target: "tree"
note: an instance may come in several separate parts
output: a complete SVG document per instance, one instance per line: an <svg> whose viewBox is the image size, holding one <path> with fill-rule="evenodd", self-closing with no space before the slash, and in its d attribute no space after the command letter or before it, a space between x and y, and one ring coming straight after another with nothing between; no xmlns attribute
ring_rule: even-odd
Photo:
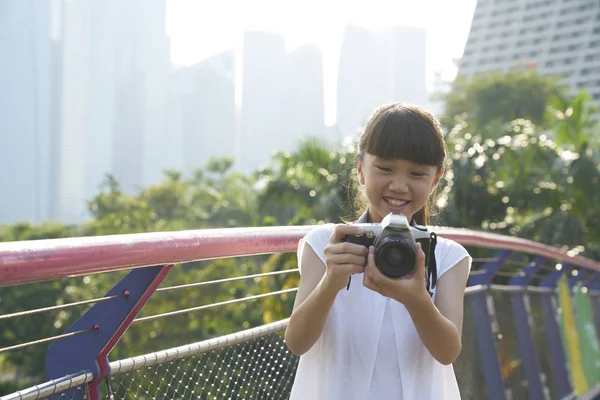
<svg viewBox="0 0 600 400"><path fill-rule="evenodd" d="M256 210L256 193L254 179L231 170L231 159L214 159L203 168L192 172L189 177L178 171L166 171L164 180L135 194L122 193L118 182L111 176L107 176L97 195L88 204L92 218L81 226L66 226L55 222L38 226L22 223L0 228L0 240L9 241L79 236L87 236L237 226L254 226L260 219ZM256 302L242 306L238 305L153 320L132 326L111 354L111 359L136 355L140 353L196 341L231 332L241 326L257 326L263 322L260 304ZM0 314L4 314L101 297L124 276L126 272L115 272L54 281L0 288ZM239 281L226 284L159 293L144 309L142 315L153 315L175 310L242 297L257 293L262 289L258 284ZM60 334L86 311L89 305L58 311L3 321L0 336L0 348ZM259 272L268 256L258 256L241 259L215 260L176 266L166 278L162 286L179 285ZM23 350L3 354L4 365L19 366L19 372L38 381L44 378L44 356L48 345L36 345Z"/></svg>
<svg viewBox="0 0 600 400"><path fill-rule="evenodd" d="M451 92L440 97L445 103L444 123L448 129L447 142L452 157L438 204L446 209L441 214L446 224L494 231L516 235L571 249L578 244L586 243L586 253L593 257L597 249L597 230L590 229L591 221L597 222L599 217L593 205L598 202L598 146L597 109L591 105L590 98L585 89L571 96L569 89L556 78L541 75L534 70L526 71L512 70L506 73L495 72L470 78L459 77L454 83Z"/></svg>
<svg viewBox="0 0 600 400"><path fill-rule="evenodd" d="M594 222L600 221L600 213L594 205L600 201L600 192L598 188L600 158L596 147L587 146L598 135L593 133L593 123L585 118L587 113L579 111L589 109L585 95L579 95L567 102L562 102L553 114L558 120L552 123L551 128L542 133L530 121L516 120L502 125L502 129L496 131L497 140L490 139L489 129L497 129L493 124L475 131L465 122L458 125L448 134L448 143L451 155L449 172L442 183L440 204L447 209L443 214L448 225L495 231L503 234L516 235L571 250L583 244L587 255L595 258L599 254L598 237L600 230ZM549 136L557 138L554 142Z"/></svg>
<svg viewBox="0 0 600 400"><path fill-rule="evenodd" d="M65 289L73 279L59 281L39 282L9 287L0 287L0 315L15 313L34 309L42 306L62 304L69 299ZM66 313L44 314L8 319L2 321L0 333L0 348L55 335L62 332L57 329L62 327L66 317ZM76 227L52 222L48 222L38 226L27 223L18 223L11 226L0 227L0 241L21 241L69 237L81 235ZM49 344L42 344L7 353L0 354L0 371L9 369L15 366L20 366L19 372L25 376L39 376L43 368L43 360Z"/></svg>
<svg viewBox="0 0 600 400"><path fill-rule="evenodd" d="M264 188L260 193L258 199L258 211L271 223L280 225L295 224L314 224L321 221L340 222L353 216L354 184L355 172L353 168L354 158L352 146L331 151L318 139L310 138L301 143L297 151L293 153L279 152L273 158L274 167L259 172L259 182Z"/></svg>
<svg viewBox="0 0 600 400"><path fill-rule="evenodd" d="M593 121L593 110L586 95L549 98L543 127L524 119L513 119L510 110L492 112L496 100L488 94L514 87L514 82L510 81L500 89L481 83L488 95L481 97L475 84L470 90L470 97L460 100L471 117L460 121L449 130L447 137L450 158L447 172L439 189L438 208L442 224L516 235L600 257L600 185L598 134ZM354 162L355 150L352 145L329 148L317 140L308 139L292 152L278 152L269 167L249 175L233 171L231 159L216 159L187 174L179 171L166 171L163 180L134 194L123 193L117 181L109 175L89 205L91 219L80 227L49 223L39 226L22 223L0 228L0 240L30 240L59 237L226 227L270 225L300 225L353 220L356 189ZM289 316L293 303L293 294L185 314L134 324L109 357L115 359L216 336ZM118 272L0 289L0 314L100 297L110 289L125 273ZM237 281L215 286L206 286L156 293L140 315L146 316L298 286L298 275L290 273L255 281ZM257 273L292 269L297 266L295 253L288 253L191 263L173 268L161 287ZM47 315L4 321L0 339L0 347L61 333L85 311L86 306ZM5 353L0 365L18 365L25 374L35 378L42 375L45 346L25 352ZM485 112L473 106L478 98L487 99L491 109ZM533 115L539 109L533 106L526 112ZM510 118L502 120L504 111Z"/></svg>
<svg viewBox="0 0 600 400"><path fill-rule="evenodd" d="M459 76L453 83L449 93L439 95L436 97L444 103L444 112L440 122L449 130L462 121L466 121L474 131L486 125L495 123L500 124L519 119L526 119L539 126L545 126L546 110L552 98L557 97L567 98L568 88L556 77L543 76L534 70L511 70L507 72L494 71L488 74L476 75L470 78ZM493 134L493 130L488 133Z"/></svg>

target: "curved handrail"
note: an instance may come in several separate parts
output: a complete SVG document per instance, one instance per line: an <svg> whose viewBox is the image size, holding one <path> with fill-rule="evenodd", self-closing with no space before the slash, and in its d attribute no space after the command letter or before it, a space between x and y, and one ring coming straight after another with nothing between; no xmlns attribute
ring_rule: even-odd
<svg viewBox="0 0 600 400"><path fill-rule="evenodd" d="M213 229L68 238L0 243L0 286L4 286L106 272L123 270L154 265L166 265L211 259L295 251L300 238L317 226L301 226L257 227ZM530 240L461 228L431 227L439 236L454 240L463 245L518 251L542 256L600 272L600 262L583 257L569 254L565 251Z"/></svg>

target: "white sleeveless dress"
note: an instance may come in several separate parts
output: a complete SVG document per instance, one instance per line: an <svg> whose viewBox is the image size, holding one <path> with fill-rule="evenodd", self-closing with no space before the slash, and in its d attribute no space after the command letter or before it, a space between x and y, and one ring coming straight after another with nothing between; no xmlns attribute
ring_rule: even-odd
<svg viewBox="0 0 600 400"><path fill-rule="evenodd" d="M337 295L321 335L311 349L301 356L291 394L290 400L452 400L461 399L452 364L445 366L434 359L421 341L410 316L403 304L364 287L361 273L352 276L350 290L342 289ZM435 252L439 280L441 276L469 254L459 243L438 236ZM329 224L315 228L299 242L298 253L299 266L304 246L310 246L325 264L324 252L335 225ZM433 300L437 296L433 289Z"/></svg>

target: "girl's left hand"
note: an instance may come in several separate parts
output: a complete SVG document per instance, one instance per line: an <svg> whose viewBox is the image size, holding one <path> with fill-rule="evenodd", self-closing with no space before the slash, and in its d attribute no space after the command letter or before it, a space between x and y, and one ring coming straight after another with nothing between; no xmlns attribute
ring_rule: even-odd
<svg viewBox="0 0 600 400"><path fill-rule="evenodd" d="M407 306L417 303L422 300L424 296L429 297L425 284L425 256L420 244L418 242L415 247L417 255L415 267L411 276L403 278L390 278L384 275L375 264L374 257L374 246L370 247L366 266L363 278L363 285L368 288L377 292L386 297L392 298L401 303Z"/></svg>

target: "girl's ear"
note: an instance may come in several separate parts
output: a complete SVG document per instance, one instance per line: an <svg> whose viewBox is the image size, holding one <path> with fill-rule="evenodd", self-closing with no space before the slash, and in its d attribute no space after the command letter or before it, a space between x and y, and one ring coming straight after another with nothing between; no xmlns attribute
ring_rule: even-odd
<svg viewBox="0 0 600 400"><path fill-rule="evenodd" d="M357 167L357 174L358 180L360 185L363 186L365 182L364 175L364 169L363 171L364 166L362 160L360 159L361 158L357 156L356 155L355 160Z"/></svg>
<svg viewBox="0 0 600 400"><path fill-rule="evenodd" d="M430 196L434 192L438 185L440 180L443 175L445 171L444 167L443 169L442 167L439 172L436 175L435 179L434 179L432 187L430 191Z"/></svg>

